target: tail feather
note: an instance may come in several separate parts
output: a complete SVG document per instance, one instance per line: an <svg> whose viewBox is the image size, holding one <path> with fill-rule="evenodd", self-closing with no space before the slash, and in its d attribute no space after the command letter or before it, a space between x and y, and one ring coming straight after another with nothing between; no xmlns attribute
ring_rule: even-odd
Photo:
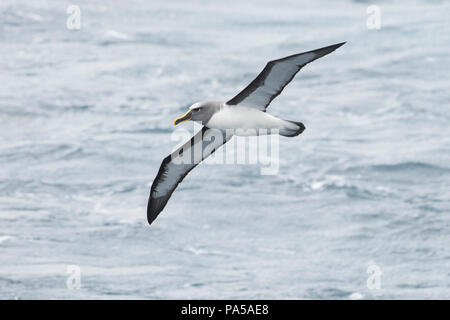
<svg viewBox="0 0 450 320"><path fill-rule="evenodd" d="M289 123L279 131L279 134L283 136L290 137L298 136L300 134L305 130L305 127L303 123L299 122L292 121L288 120L283 120Z"/></svg>

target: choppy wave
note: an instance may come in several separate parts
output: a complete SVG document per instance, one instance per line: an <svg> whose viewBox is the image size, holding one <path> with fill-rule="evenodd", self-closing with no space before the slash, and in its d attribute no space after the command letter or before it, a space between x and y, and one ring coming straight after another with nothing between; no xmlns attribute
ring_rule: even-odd
<svg viewBox="0 0 450 320"><path fill-rule="evenodd" d="M282 0L274 11L273 2L214 2L114 1L106 3L80 1L82 16L81 30L67 30L65 4L54 1L3 0L0 4L0 226L0 299L34 298L91 299L102 298L148 298L159 299L214 298L319 299L450 298L448 287L450 186L449 76L448 33L449 3L416 0L406 6L402 1L380 2L382 23L380 31L366 28L367 1L331 1L303 2ZM338 51L305 67L267 111L280 117L304 122L308 130L295 139L280 138L280 167L275 175L263 176L258 165L199 165L182 183L155 224L148 228L145 215L150 186L161 162L174 148L172 120L197 100L231 98L257 75L268 60L347 40ZM66 286L68 265L80 266L82 289L69 291ZM368 267L375 265L382 271L380 291L367 288Z"/></svg>

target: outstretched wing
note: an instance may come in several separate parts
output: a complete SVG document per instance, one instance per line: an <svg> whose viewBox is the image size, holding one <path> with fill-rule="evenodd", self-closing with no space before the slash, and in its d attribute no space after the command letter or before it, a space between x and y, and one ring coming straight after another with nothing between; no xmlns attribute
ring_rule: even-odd
<svg viewBox="0 0 450 320"><path fill-rule="evenodd" d="M262 71L249 85L233 98L226 103L229 105L243 105L249 107L254 107L264 112L274 98L280 94L284 88L305 65L334 51L346 42L338 44L286 57L268 62Z"/></svg>
<svg viewBox="0 0 450 320"><path fill-rule="evenodd" d="M157 175L151 187L147 210L147 216L148 222L150 225L164 208L172 194L178 185L190 171L198 165L201 161L209 156L229 140L232 136L226 136L224 132L219 130L204 127L187 142L163 160Z"/></svg>

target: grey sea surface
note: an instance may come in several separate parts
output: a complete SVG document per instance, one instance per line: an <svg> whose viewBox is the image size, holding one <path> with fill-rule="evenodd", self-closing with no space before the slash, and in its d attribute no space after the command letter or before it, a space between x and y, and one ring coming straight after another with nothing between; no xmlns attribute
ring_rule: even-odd
<svg viewBox="0 0 450 320"><path fill-rule="evenodd" d="M1 0L0 11L0 299L298 299L450 299L450 74L450 3L446 1L377 1L382 16L380 30L367 28L369 2L365 1L176 1L49 1ZM146 223L146 208L150 186L163 158L174 149L172 121L197 100L230 99L259 73L266 61L344 41L348 44L305 67L267 110L277 117L304 122L307 130L297 138L280 138L280 165L277 175L261 175L259 165L200 165L181 183L165 209L151 227ZM81 10L81 30L69 30L66 26L68 5L78 5ZM71 286L72 266L79 267L81 288ZM194 131L190 124L182 124L186 130Z"/></svg>

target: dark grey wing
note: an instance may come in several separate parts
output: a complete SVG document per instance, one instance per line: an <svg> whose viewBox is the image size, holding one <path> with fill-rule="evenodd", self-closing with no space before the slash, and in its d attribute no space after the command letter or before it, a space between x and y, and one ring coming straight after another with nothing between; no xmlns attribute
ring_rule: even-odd
<svg viewBox="0 0 450 320"><path fill-rule="evenodd" d="M260 74L244 89L227 103L229 105L241 105L258 109L264 111L274 98L280 94L284 88L305 65L334 51L346 42L338 44L286 57L268 62Z"/></svg>
<svg viewBox="0 0 450 320"><path fill-rule="evenodd" d="M229 140L232 136L227 136L220 130L204 127L187 142L163 160L157 175L151 187L147 210L147 216L148 222L150 225L164 208L172 194L178 185L190 171L198 165L201 161L209 156Z"/></svg>

